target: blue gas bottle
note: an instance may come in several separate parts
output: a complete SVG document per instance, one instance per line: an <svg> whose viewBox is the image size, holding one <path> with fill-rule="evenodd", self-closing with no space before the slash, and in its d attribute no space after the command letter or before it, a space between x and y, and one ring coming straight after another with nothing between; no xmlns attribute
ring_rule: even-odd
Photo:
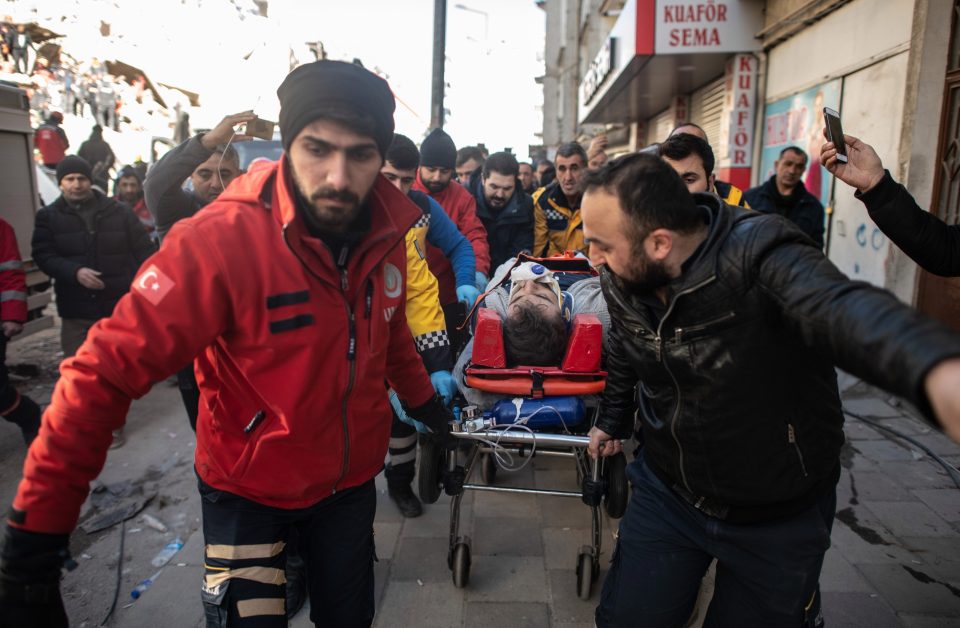
<svg viewBox="0 0 960 628"><path fill-rule="evenodd" d="M497 425L505 425L514 423L521 419L530 417L525 424L533 429L571 429L581 426L586 417L586 410L584 404L578 396L556 396L539 399L522 398L518 414L515 399L504 399L497 401L491 409L484 414L494 419Z"/></svg>

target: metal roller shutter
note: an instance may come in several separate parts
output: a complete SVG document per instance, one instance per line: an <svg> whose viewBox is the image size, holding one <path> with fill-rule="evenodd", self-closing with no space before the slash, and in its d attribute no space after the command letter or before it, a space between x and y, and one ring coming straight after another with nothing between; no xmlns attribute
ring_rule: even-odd
<svg viewBox="0 0 960 628"><path fill-rule="evenodd" d="M668 108L656 116L650 119L647 129L647 140L646 145L662 142L674 127L673 108Z"/></svg>
<svg viewBox="0 0 960 628"><path fill-rule="evenodd" d="M691 121L702 127L707 134L709 143L713 146L720 146L720 131L724 94L724 79L722 75L714 81L707 84L693 93L691 97Z"/></svg>

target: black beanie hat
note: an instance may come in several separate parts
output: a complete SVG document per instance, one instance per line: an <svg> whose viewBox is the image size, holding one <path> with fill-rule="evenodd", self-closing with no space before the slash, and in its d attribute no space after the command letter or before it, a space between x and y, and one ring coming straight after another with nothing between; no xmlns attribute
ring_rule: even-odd
<svg viewBox="0 0 960 628"><path fill-rule="evenodd" d="M456 147L451 137L445 132L440 127L430 132L421 144L420 151L421 156L420 161L421 166L453 169L456 164Z"/></svg>
<svg viewBox="0 0 960 628"><path fill-rule="evenodd" d="M126 165L116 174L116 182L119 183L121 179L131 176L135 177L139 183L143 183L142 177L140 173L134 166L130 165Z"/></svg>
<svg viewBox="0 0 960 628"><path fill-rule="evenodd" d="M281 106L279 117L279 126L284 149L289 150L291 143L304 127L318 118L339 112L366 114L374 121L373 137L383 157L393 138L395 101L389 86L385 80L358 65L339 61L321 60L297 67L287 76L277 91Z"/></svg>
<svg viewBox="0 0 960 628"><path fill-rule="evenodd" d="M70 155L61 160L57 165L56 169L56 173L58 185L65 176L72 174L81 174L92 180L92 172L90 164L83 158L76 155Z"/></svg>

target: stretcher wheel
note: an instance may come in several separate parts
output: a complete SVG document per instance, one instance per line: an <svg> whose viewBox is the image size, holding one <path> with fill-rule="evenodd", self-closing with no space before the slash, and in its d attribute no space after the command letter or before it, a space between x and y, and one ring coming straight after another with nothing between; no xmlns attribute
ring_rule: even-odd
<svg viewBox="0 0 960 628"><path fill-rule="evenodd" d="M605 460L605 471L607 478L607 492L604 498L604 506L607 513L611 518L620 518L624 515L627 504L629 493L625 469L627 464L625 456L622 452Z"/></svg>
<svg viewBox="0 0 960 628"><path fill-rule="evenodd" d="M464 588L468 585L471 565L471 557L470 546L466 543L462 542L458 542L453 549L451 564L452 574L454 585L458 588Z"/></svg>
<svg viewBox="0 0 960 628"><path fill-rule="evenodd" d="M442 449L429 438L422 438L420 444L420 453L418 461L418 490L420 498L424 503L433 504L438 500L441 493L440 468L444 458Z"/></svg>
<svg viewBox="0 0 960 628"><path fill-rule="evenodd" d="M594 561L592 553L588 551L581 551L578 556L577 573L577 589L578 597L583 600L587 600L591 597L594 580L597 574L594 565Z"/></svg>
<svg viewBox="0 0 960 628"><path fill-rule="evenodd" d="M496 482L497 470L497 465L494 455L490 454L482 454L480 471L481 473L481 478L485 484L492 485Z"/></svg>

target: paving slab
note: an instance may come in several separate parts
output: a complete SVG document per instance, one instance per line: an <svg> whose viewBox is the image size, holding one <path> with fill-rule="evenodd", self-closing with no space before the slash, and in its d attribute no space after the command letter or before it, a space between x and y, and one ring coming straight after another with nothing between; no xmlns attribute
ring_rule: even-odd
<svg viewBox="0 0 960 628"><path fill-rule="evenodd" d="M547 569L573 569L577 564L579 549L582 545L591 543L591 529L584 527L573 527L559 528L549 527L542 530L544 548L545 564ZM607 556L612 554L613 540L607 536L603 538L604 547L600 550ZM543 522L547 524L551 522Z"/></svg>
<svg viewBox="0 0 960 628"><path fill-rule="evenodd" d="M886 473L897 482L906 488L956 488L956 484L943 468L925 456L923 460L906 462L902 461L895 461L887 462L882 465ZM960 457L958 457L955 464L960 464Z"/></svg>
<svg viewBox="0 0 960 628"><path fill-rule="evenodd" d="M847 507L838 511L838 517L834 522L831 538L833 548L852 564L859 566L865 564L902 563L910 564L912 556L909 550L903 548L893 534L877 521L874 515L861 507Z"/></svg>
<svg viewBox="0 0 960 628"><path fill-rule="evenodd" d="M960 532L944 520L925 504L919 501L903 502L879 501L864 501L862 505L875 515L895 536L938 537L960 537Z"/></svg>
<svg viewBox="0 0 960 628"><path fill-rule="evenodd" d="M552 599L553 617L555 621L572 622L589 622L593 621L595 610L599 600L603 582L606 576L605 565L601 561L601 571L593 586L591 599L581 600L577 594L577 575L574 567L566 569L551 569L548 574Z"/></svg>
<svg viewBox="0 0 960 628"><path fill-rule="evenodd" d="M872 440L860 441L856 443L855 448L860 454L870 460L878 463L899 462L914 462L917 458L911 451L910 447L888 439L881 440Z"/></svg>
<svg viewBox="0 0 960 628"><path fill-rule="evenodd" d="M416 518L404 520L401 536L406 537L448 537L450 528L450 506L452 498L443 494L435 504L423 504L423 514ZM473 516L473 493L467 492L461 501L460 512L460 534L470 534Z"/></svg>
<svg viewBox="0 0 960 628"><path fill-rule="evenodd" d="M960 617L960 591L951 585L936 580L921 566L914 566L898 564L876 564L874 565L860 565L860 570L890 606L898 613L937 615Z"/></svg>
<svg viewBox="0 0 960 628"><path fill-rule="evenodd" d="M566 497L543 496L537 495L536 501L542 514L542 520L552 526L561 527L582 527L591 525L591 513L590 508L583 504L579 499Z"/></svg>
<svg viewBox="0 0 960 628"><path fill-rule="evenodd" d="M900 628L901 624L895 612L876 594L860 592L831 592L823 591L823 613L826 625L832 628Z"/></svg>
<svg viewBox="0 0 960 628"><path fill-rule="evenodd" d="M473 557L469 586L465 589L467 601L528 602L541 602L547 598L548 586L542 557L485 556Z"/></svg>
<svg viewBox="0 0 960 628"><path fill-rule="evenodd" d="M916 501L917 497L887 474L880 471L862 471L854 469L849 471L845 470L843 476L849 484L850 490L859 502L874 501Z"/></svg>
<svg viewBox="0 0 960 628"><path fill-rule="evenodd" d="M847 416L844 428L844 433L849 441L857 441L886 440L888 437L881 431L876 429L865 423Z"/></svg>
<svg viewBox="0 0 960 628"><path fill-rule="evenodd" d="M868 583L857 568L834 549L827 551L821 573L820 583L821 591L825 593L875 593L875 589Z"/></svg>
<svg viewBox="0 0 960 628"><path fill-rule="evenodd" d="M549 609L546 603L522 603L482 602L468 601L466 605L464 627L469 628L489 628L493 627L528 628L551 628Z"/></svg>
<svg viewBox="0 0 960 628"><path fill-rule="evenodd" d="M538 505L538 500L529 495L498 493L479 491L474 493L474 502L473 511L475 516L490 517L509 517L526 518L532 520L539 520L541 515Z"/></svg>
<svg viewBox="0 0 960 628"><path fill-rule="evenodd" d="M932 538L906 537L902 539L904 547L909 548L917 562L910 565L920 564L925 565L923 569L939 579L950 582L960 582L960 539L952 538Z"/></svg>
<svg viewBox="0 0 960 628"><path fill-rule="evenodd" d="M403 524L399 523L374 521L374 537L377 556L382 560L387 560L392 559L397 547L400 534Z"/></svg>
<svg viewBox="0 0 960 628"><path fill-rule="evenodd" d="M901 624L905 628L956 628L958 624L956 617L935 617L907 615L900 615L899 617Z"/></svg>
<svg viewBox="0 0 960 628"><path fill-rule="evenodd" d="M946 521L956 524L960 522L960 490L947 488L949 489L913 489L912 494L914 495Z"/></svg>
<svg viewBox="0 0 960 628"><path fill-rule="evenodd" d="M903 415L903 411L886 402L882 397L874 396L846 399L843 400L844 409L848 410L856 414L871 417L898 417Z"/></svg>
<svg viewBox="0 0 960 628"><path fill-rule="evenodd" d="M938 456L953 455L957 454L957 444L941 433L932 430L930 433L911 437Z"/></svg>
<svg viewBox="0 0 960 628"><path fill-rule="evenodd" d="M390 574L391 581L419 581L425 583L452 583L451 576L447 566L448 542L448 537L405 537L401 536Z"/></svg>
<svg viewBox="0 0 960 628"><path fill-rule="evenodd" d="M403 627L430 628L460 628L463 624L463 594L449 582L441 583L425 583L421 585L416 582L407 582L391 580L387 585L381 605L376 616L374 624L374 628L399 628Z"/></svg>
<svg viewBox="0 0 960 628"><path fill-rule="evenodd" d="M475 517L474 522L473 545L472 549L475 554L494 556L543 556L544 552L543 543L541 536L541 522L528 518L506 517Z"/></svg>

